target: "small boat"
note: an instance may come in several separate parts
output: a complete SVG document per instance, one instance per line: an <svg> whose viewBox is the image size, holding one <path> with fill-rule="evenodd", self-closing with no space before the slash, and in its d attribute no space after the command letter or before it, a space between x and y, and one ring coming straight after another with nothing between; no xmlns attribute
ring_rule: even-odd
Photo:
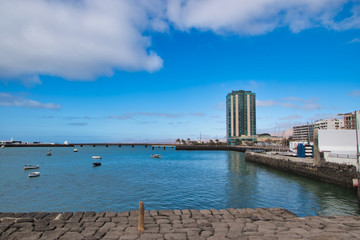
<svg viewBox="0 0 360 240"><path fill-rule="evenodd" d="M33 169L37 169L41 166L39 165L24 165L24 170Z"/></svg>
<svg viewBox="0 0 360 240"><path fill-rule="evenodd" d="M1 147L1 149L5 148L5 145L1 145L0 149Z"/></svg>
<svg viewBox="0 0 360 240"><path fill-rule="evenodd" d="M75 149L72 151L77 152L78 152L78 149Z"/></svg>
<svg viewBox="0 0 360 240"><path fill-rule="evenodd" d="M34 172L27 175L30 177L36 177L40 176L40 172Z"/></svg>
<svg viewBox="0 0 360 240"><path fill-rule="evenodd" d="M48 149L48 151L53 151L50 149Z"/></svg>
<svg viewBox="0 0 360 240"><path fill-rule="evenodd" d="M151 158L161 158L161 154L153 154L152 153Z"/></svg>
<svg viewBox="0 0 360 240"><path fill-rule="evenodd" d="M94 162L93 165L93 167L101 166L101 162Z"/></svg>
<svg viewBox="0 0 360 240"><path fill-rule="evenodd" d="M52 156L51 152L49 152L45 155L48 156Z"/></svg>
<svg viewBox="0 0 360 240"><path fill-rule="evenodd" d="M100 156L92 156L92 159L102 159L102 157Z"/></svg>

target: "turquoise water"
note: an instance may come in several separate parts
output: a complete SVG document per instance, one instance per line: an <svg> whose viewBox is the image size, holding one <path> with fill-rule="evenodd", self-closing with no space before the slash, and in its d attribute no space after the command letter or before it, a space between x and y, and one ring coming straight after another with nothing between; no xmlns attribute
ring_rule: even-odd
<svg viewBox="0 0 360 240"><path fill-rule="evenodd" d="M139 146L133 147L103 146L91 147L78 147L79 152L75 153L72 148L52 148L52 157L45 156L48 148L10 148L0 149L0 212L64 211L122 211L136 209L139 201L144 201L146 210L157 209L208 209L274 207L286 208L300 216L325 215L360 215L355 190L343 188L292 175L250 163L245 162L243 153L227 151L178 151L171 149L155 148ZM31 170L23 171L24 164L39 164L41 177L29 178L28 174ZM102 155L102 167L92 167L92 155ZM159 159L149 157L154 153L162 154L163 158Z"/></svg>

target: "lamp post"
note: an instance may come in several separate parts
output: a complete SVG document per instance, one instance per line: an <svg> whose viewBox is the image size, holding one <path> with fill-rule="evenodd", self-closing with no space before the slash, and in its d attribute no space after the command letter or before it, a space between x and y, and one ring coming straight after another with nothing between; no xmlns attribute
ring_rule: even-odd
<svg viewBox="0 0 360 240"><path fill-rule="evenodd" d="M358 173L359 171L359 167L360 161L359 156L360 158L359 149L359 137L358 130L359 126L358 125L358 121L360 120L359 113L360 115L360 111L356 111L354 112L355 114L355 122L356 138L356 145L357 149L356 156L356 165ZM347 114L338 114L338 116L345 115ZM345 125L345 122L344 123Z"/></svg>

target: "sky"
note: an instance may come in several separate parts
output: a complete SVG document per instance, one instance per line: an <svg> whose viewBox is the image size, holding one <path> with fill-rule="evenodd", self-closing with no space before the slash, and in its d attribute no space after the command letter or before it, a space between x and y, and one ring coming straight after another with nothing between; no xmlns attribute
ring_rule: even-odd
<svg viewBox="0 0 360 240"><path fill-rule="evenodd" d="M339 118L336 114L360 110L360 1L354 0L127 0L0 0L0 140L14 139L24 141L59 142L171 142L179 139L217 138L224 138L226 134L225 119L225 95L233 90L249 90L256 93L257 105L257 133L280 134L293 126L328 118Z"/></svg>

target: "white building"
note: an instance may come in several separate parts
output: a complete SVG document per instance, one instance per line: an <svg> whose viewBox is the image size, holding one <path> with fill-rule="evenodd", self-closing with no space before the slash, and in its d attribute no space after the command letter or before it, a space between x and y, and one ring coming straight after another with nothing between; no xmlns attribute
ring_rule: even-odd
<svg viewBox="0 0 360 240"><path fill-rule="evenodd" d="M323 120L319 120L314 123L314 129L332 130L336 130L344 128L344 119L325 119Z"/></svg>

